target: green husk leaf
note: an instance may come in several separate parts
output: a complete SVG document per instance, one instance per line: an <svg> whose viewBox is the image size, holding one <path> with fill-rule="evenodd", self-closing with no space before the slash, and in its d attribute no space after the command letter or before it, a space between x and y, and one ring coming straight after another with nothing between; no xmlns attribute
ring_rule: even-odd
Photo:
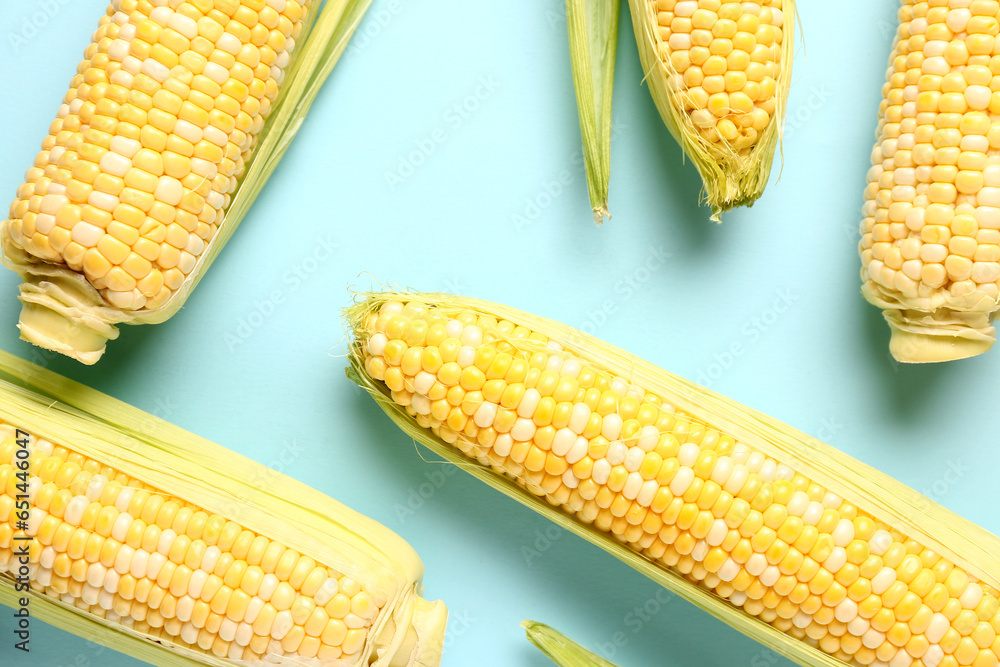
<svg viewBox="0 0 1000 667"><path fill-rule="evenodd" d="M355 338L349 352L348 377L371 394L379 406L410 438L504 494L600 548L677 595L786 658L806 667L843 667L844 663L736 608L704 588L692 584L677 573L657 565L601 531L581 523L519 486L516 482L467 457L426 429L420 427L404 408L393 401L385 384L372 379L366 372L360 347L366 339L365 324L370 316L389 300L414 302L458 312L472 310L536 330L602 370L630 380L675 406L678 410L783 463L955 563L982 582L1000 589L1000 538L879 471L778 420L751 409L571 327L500 304L450 294L389 291L357 294L357 303L345 310L345 322ZM531 350L531 342L518 340L519 348Z"/></svg>
<svg viewBox="0 0 1000 667"><path fill-rule="evenodd" d="M19 273L25 282L21 287L21 299L25 304L21 321L22 338L37 345L54 350L88 364L96 363L103 354L106 341L118 338L117 324L160 324L178 312L238 227L267 182L302 125L317 94L341 56L372 0L327 0L320 10L310 12L300 38L301 48L297 48L272 112L257 138L258 143L218 230L187 280L165 305L156 309L124 311L111 307L83 275L60 265L39 261L11 243L5 221L0 226L4 265Z"/></svg>
<svg viewBox="0 0 1000 667"><path fill-rule="evenodd" d="M776 149L781 139L791 81L796 23L795 0L785 0L783 7L784 17L781 67L776 84L777 105L770 123L747 156L741 156L734 150L721 153L718 148L706 142L696 130L673 90L669 81L678 74L672 65L661 60L658 50L656 0L629 0L635 34L646 82L656 106L669 131L698 169L704 183L703 199L713 210L712 221L721 222L721 213L737 207L751 206L763 193L769 178Z"/></svg>
<svg viewBox="0 0 1000 667"><path fill-rule="evenodd" d="M404 540L385 527L304 484L129 405L0 350L0 421L74 450L212 513L217 513L342 572L386 596L387 606L376 620L363 653L378 656L374 663L386 667L396 652L411 656L408 666L438 665L447 614L442 603L430 603L419 597L423 566L418 556ZM29 594L31 617L161 667L230 666L235 662L192 651L162 638L155 641L33 590ZM17 608L24 593L16 592L9 574L0 574L0 603ZM281 663L290 666L299 664L292 658Z"/></svg>
<svg viewBox="0 0 1000 667"><path fill-rule="evenodd" d="M525 629L528 640L555 663L563 667L617 667L614 664L588 651L565 635L547 625L526 619L521 625Z"/></svg>
<svg viewBox="0 0 1000 667"><path fill-rule="evenodd" d="M612 120L611 112L619 14L619 0L566 0L568 29L572 69L581 129L589 194L595 222L600 225L606 217L610 218L607 205L610 170L610 155Z"/></svg>

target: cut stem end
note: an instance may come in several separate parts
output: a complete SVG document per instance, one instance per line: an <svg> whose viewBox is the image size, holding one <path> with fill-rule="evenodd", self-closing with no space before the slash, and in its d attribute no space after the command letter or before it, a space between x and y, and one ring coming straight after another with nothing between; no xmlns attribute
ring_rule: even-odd
<svg viewBox="0 0 1000 667"><path fill-rule="evenodd" d="M67 356L87 365L93 365L100 359L105 351L107 341L117 338L118 332L115 327L104 324L97 327L91 326L85 318L77 318L66 312L61 312L48 306L24 300L18 326L22 339L35 345Z"/></svg>
<svg viewBox="0 0 1000 667"><path fill-rule="evenodd" d="M890 341L890 352L897 361L904 363L932 363L950 361L968 358L987 352L992 346L993 340L963 337L950 330L939 333L918 333L898 328L890 322L892 333Z"/></svg>
<svg viewBox="0 0 1000 667"><path fill-rule="evenodd" d="M994 297L977 292L959 298L937 299L900 299L900 295L888 293L872 280L867 280L862 287L862 293L867 301L881 308L883 316L891 328L890 352L895 359L904 363L932 363L964 359L987 352L996 340L996 330L992 323L996 313L997 303Z"/></svg>

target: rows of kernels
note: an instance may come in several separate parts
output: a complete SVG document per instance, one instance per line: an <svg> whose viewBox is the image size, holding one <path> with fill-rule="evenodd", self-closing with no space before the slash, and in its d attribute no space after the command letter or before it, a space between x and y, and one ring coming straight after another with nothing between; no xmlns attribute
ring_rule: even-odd
<svg viewBox="0 0 1000 667"><path fill-rule="evenodd" d="M162 307L181 286L216 233L280 85L310 0L180 1L114 0L103 17L47 137L9 211L11 239L33 256L81 271L110 304L128 310Z"/></svg>
<svg viewBox="0 0 1000 667"><path fill-rule="evenodd" d="M958 2L906 2L900 11L900 26L881 106L877 140L866 190L860 249L863 263L862 278L872 288L902 301L939 296L965 298L978 294L997 300L1000 282L1000 125L996 123L1000 109L1000 23L1000 4L994 0L974 0Z"/></svg>
<svg viewBox="0 0 1000 667"><path fill-rule="evenodd" d="M290 655L323 660L358 660L373 622L385 600L366 591L355 581L231 521L137 483L121 473L41 439L32 439L29 456L31 508L27 530L18 530L13 512L17 481L14 464L17 447L12 428L0 422L0 572L7 572L21 536L30 537L31 585L36 590L154 637L164 636L184 646L235 659L258 659L265 655Z"/></svg>
<svg viewBox="0 0 1000 667"><path fill-rule="evenodd" d="M663 399L606 372L526 327L470 311L440 310L415 303L386 302L366 323L365 367L420 424L471 457L512 478L533 493L715 593L762 620L850 664L930 667L964 665L997 667L1000 650L1000 595L940 556L788 467L677 411Z"/></svg>
<svg viewBox="0 0 1000 667"><path fill-rule="evenodd" d="M746 154L755 144L775 114L777 103L777 82L780 76L784 23L783 0L648 0L657 12L659 54L665 64L676 73L671 83L678 104L688 115L693 127L707 142Z"/></svg>

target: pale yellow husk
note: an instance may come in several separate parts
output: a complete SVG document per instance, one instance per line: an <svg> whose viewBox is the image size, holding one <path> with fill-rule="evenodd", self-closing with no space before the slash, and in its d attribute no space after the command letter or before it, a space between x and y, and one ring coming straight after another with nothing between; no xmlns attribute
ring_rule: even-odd
<svg viewBox="0 0 1000 667"><path fill-rule="evenodd" d="M616 667L614 664L588 651L562 633L544 624L528 620L524 620L521 625L525 629L528 640L533 644L556 664L562 667Z"/></svg>
<svg viewBox="0 0 1000 667"><path fill-rule="evenodd" d="M713 210L712 219L719 223L721 214L733 208L752 205L763 193L768 182L775 153L781 139L791 79L794 50L796 13L795 0L785 0L783 7L785 16L782 60L776 88L777 103L774 115L748 156L740 156L734 151L721 153L717 145L708 143L697 130L688 115L679 103L669 81L678 74L669 61L665 63L658 54L657 25L655 3L648 0L629 0L635 34L646 83L656 106L669 131L698 169L704 184L703 199Z"/></svg>
<svg viewBox="0 0 1000 667"><path fill-rule="evenodd" d="M420 597L423 566L418 556L406 542L390 530L300 482L97 391L0 351L0 420L110 466L149 485L225 517L350 576L363 585L384 594L388 602L374 622L359 665L433 667L440 663L447 612L442 602L429 602ZM160 667L189 667L195 665L232 666L246 663L198 653L160 639L152 641L133 631L88 614L72 606L33 591L29 594L32 617ZM23 593L15 592L11 577L0 574L0 603L16 608ZM295 665L294 659L278 664Z"/></svg>
<svg viewBox="0 0 1000 667"><path fill-rule="evenodd" d="M625 547L608 534L582 524L506 478L468 458L421 426L392 400L384 384L373 380L365 371L362 347L366 339L365 322L386 301L412 302L458 313L465 310L488 314L538 332L595 366L645 388L692 418L723 432L749 447L787 465L866 512L912 537L992 587L1000 586L1000 538L952 512L883 473L775 419L740 404L571 327L500 304L445 293L387 292L359 294L357 303L345 312L345 319L355 338L349 357L348 376L371 394L385 412L407 435L487 484L599 547L675 593L777 653L805 666L842 667L844 663L733 607L729 603ZM518 341L525 349L531 342Z"/></svg>
<svg viewBox="0 0 1000 667"><path fill-rule="evenodd" d="M372 0L328 0L319 11L311 11L300 39L302 46L294 56L274 109L259 136L257 146L216 235L199 258L194 269L174 296L161 308L125 311L110 306L84 276L63 265L38 260L13 243L7 230L8 221L0 221L0 246L3 264L20 275L23 281L19 297L23 304L19 326L23 340L71 357L85 364L95 364L104 353L107 341L117 339L120 324L159 324L179 311L242 221L300 128L316 95L337 62Z"/></svg>

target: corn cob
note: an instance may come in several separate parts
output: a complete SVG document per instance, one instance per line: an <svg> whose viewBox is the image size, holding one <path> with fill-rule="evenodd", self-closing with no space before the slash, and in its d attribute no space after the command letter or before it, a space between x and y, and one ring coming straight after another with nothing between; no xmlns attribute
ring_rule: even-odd
<svg viewBox="0 0 1000 667"><path fill-rule="evenodd" d="M25 593L15 592L14 575L25 575L31 584L31 614L159 665L293 664L298 665L438 665L445 613L442 603L429 604L418 596L422 566L414 551L392 532L290 479L83 387L3 354L1 371L32 378L28 389L0 379L0 600L14 607ZM93 414L54 403L59 397ZM106 422L108 414L123 425Z"/></svg>
<svg viewBox="0 0 1000 667"><path fill-rule="evenodd" d="M269 158L286 146L331 65L310 57L308 67L290 68L291 59L317 17L311 0L113 0L103 16L33 166L28 171L0 231L6 264L23 275L21 337L89 363L97 362L119 323L159 322L174 314L230 235L249 203L230 217L238 182L261 145ZM308 50L335 61L370 0L327 5ZM290 70L296 77L286 107L268 133L261 132ZM251 202L273 168L275 160L240 188L240 197ZM320 65L327 68L315 81L311 78Z"/></svg>
<svg viewBox="0 0 1000 667"><path fill-rule="evenodd" d="M777 651L805 665L889 665L893 667L996 667L1000 653L1000 540L883 475L801 433L563 325L496 304L442 294L383 293L367 295L346 314L355 336L350 373L407 433L468 470L480 478L571 529Z"/></svg>
<svg viewBox="0 0 1000 667"><path fill-rule="evenodd" d="M892 331L890 350L898 361L931 362L963 358L986 352L996 339L991 322L1000 306L1000 144L1000 96L997 91L1000 68L996 38L1000 30L1000 4L992 0L919 2L903 0L899 13L899 26L887 75L872 163L868 176L859 251L862 259L863 292L867 300L882 309Z"/></svg>
<svg viewBox="0 0 1000 667"><path fill-rule="evenodd" d="M713 208L713 220L730 208L752 205L765 190L781 129L789 87L793 56L795 0L630 0L633 23L647 84L663 120L703 178L707 203Z"/></svg>

